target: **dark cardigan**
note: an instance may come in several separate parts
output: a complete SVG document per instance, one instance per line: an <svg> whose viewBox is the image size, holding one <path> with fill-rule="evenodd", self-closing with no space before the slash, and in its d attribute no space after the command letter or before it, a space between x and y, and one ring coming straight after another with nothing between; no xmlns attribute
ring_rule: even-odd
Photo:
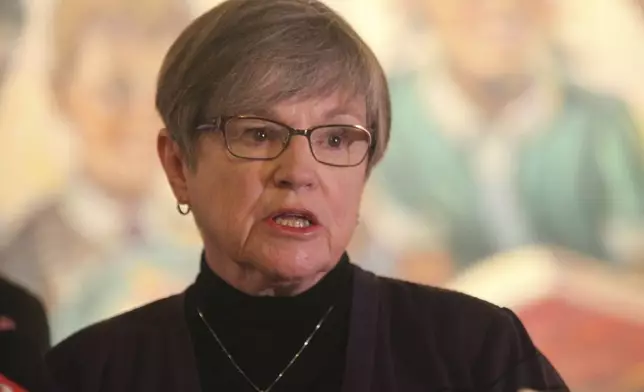
<svg viewBox="0 0 644 392"><path fill-rule="evenodd" d="M534 346L518 318L510 311L460 293L378 277L357 267L355 273L343 392L414 392L437 391L516 392L523 387L540 391L568 391L559 375ZM121 392L170 391L193 392L200 391L196 365L184 311L185 296L182 294L164 299L83 330L53 349L47 359L54 377L65 392L117 391Z"/></svg>

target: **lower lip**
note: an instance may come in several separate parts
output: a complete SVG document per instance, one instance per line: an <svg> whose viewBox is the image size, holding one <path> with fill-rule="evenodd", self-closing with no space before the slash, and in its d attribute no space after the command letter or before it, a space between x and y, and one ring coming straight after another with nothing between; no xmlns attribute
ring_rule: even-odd
<svg viewBox="0 0 644 392"><path fill-rule="evenodd" d="M314 233L319 230L321 226L317 224L312 224L307 227L294 227L282 225L279 224L272 219L267 219L266 221L268 225L284 233L290 234L301 235L309 235Z"/></svg>

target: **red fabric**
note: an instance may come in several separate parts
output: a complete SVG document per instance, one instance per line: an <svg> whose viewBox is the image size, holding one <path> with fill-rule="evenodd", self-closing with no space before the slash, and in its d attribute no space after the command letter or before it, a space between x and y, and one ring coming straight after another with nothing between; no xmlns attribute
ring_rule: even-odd
<svg viewBox="0 0 644 392"><path fill-rule="evenodd" d="M28 392L28 391L17 384L6 378L4 375L0 374L0 391L5 392Z"/></svg>
<svg viewBox="0 0 644 392"><path fill-rule="evenodd" d="M12 318L5 316L1 316L0 314L0 332L3 331L11 331L16 329L16 325L14 320Z"/></svg>
<svg viewBox="0 0 644 392"><path fill-rule="evenodd" d="M552 297L516 310L537 346L550 360L573 390L602 386L609 388L632 376L635 369L641 369L644 364L644 324L613 316L594 309L578 306L558 297ZM614 391L614 389L598 389Z"/></svg>

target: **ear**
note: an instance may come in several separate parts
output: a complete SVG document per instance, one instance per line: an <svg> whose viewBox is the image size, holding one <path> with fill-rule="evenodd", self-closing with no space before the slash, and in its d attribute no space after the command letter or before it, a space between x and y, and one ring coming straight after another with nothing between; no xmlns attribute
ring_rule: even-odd
<svg viewBox="0 0 644 392"><path fill-rule="evenodd" d="M162 165L170 186L177 201L182 204L189 203L189 196L187 182L187 176L189 172L189 168L185 160L178 144L171 137L167 129L160 130L157 140L157 151Z"/></svg>

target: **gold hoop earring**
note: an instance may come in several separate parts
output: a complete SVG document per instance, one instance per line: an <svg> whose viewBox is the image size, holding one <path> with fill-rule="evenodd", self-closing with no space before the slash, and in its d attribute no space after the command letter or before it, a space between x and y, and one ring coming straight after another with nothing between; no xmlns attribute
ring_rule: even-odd
<svg viewBox="0 0 644 392"><path fill-rule="evenodd" d="M188 204L177 202L177 211L182 215L187 215L191 212L191 208L189 204Z"/></svg>

